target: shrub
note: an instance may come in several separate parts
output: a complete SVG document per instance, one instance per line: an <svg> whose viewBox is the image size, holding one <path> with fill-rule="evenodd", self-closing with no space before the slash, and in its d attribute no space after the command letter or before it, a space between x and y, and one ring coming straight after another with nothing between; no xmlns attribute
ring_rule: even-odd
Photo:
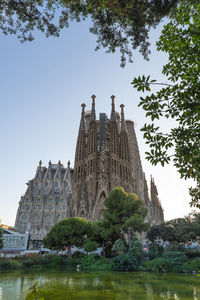
<svg viewBox="0 0 200 300"><path fill-rule="evenodd" d="M135 271L140 269L141 262L142 262L140 258L139 260L137 256L135 256L129 252L125 254L121 254L113 258L113 260L112 260L114 264L113 266L113 270L118 271Z"/></svg>
<svg viewBox="0 0 200 300"><path fill-rule="evenodd" d="M30 259L26 258L28 259L24 259L22 262L22 267L25 268L29 268L36 265L34 260L29 258Z"/></svg>
<svg viewBox="0 0 200 300"><path fill-rule="evenodd" d="M74 258L82 258L86 255L84 253L80 251L75 251L77 252L73 252L75 253L71 256Z"/></svg>
<svg viewBox="0 0 200 300"><path fill-rule="evenodd" d="M117 253L124 253L126 249L126 246L123 240L121 239L119 239L114 242L114 246L112 247L114 247L114 251Z"/></svg>
<svg viewBox="0 0 200 300"><path fill-rule="evenodd" d="M144 263L145 270L152 272L169 272L173 270L173 266L172 262L168 259L163 257L160 257Z"/></svg>
<svg viewBox="0 0 200 300"><path fill-rule="evenodd" d="M21 263L15 260L1 259L0 262L0 270L12 270L19 269L21 267Z"/></svg>
<svg viewBox="0 0 200 300"><path fill-rule="evenodd" d="M200 250L198 249L194 249L188 248L190 249L185 249L185 255L189 258L195 258L200 257Z"/></svg>
<svg viewBox="0 0 200 300"><path fill-rule="evenodd" d="M51 256L45 255L46 256L42 256L38 261L38 264L46 266L50 264L51 260Z"/></svg>
<svg viewBox="0 0 200 300"><path fill-rule="evenodd" d="M121 254L113 258L113 262L114 264L113 269L116 271L134 271L139 270L140 267L143 261L145 253L144 253L142 245L136 237L130 241L129 248L128 250L125 254Z"/></svg>
<svg viewBox="0 0 200 300"><path fill-rule="evenodd" d="M90 270L108 271L112 270L113 264L107 260L104 256L100 256L100 257L96 255L92 254L85 257L81 260L81 269Z"/></svg>
<svg viewBox="0 0 200 300"><path fill-rule="evenodd" d="M173 251L166 251L163 253L163 257L168 259L173 263L171 264L178 265L182 265L185 261L186 263L187 257L183 252Z"/></svg>
<svg viewBox="0 0 200 300"><path fill-rule="evenodd" d="M154 259L159 257L162 256L163 252L164 252L164 248L161 245L157 244L150 244L149 247L148 252L150 259Z"/></svg>
<svg viewBox="0 0 200 300"><path fill-rule="evenodd" d="M95 241L93 241L89 239L87 240L86 241L83 246L85 251L88 252L96 251L99 246L99 244Z"/></svg>
<svg viewBox="0 0 200 300"><path fill-rule="evenodd" d="M200 258L194 258L196 259L191 259L185 262L183 266L184 271L189 272L198 272L200 269Z"/></svg>
<svg viewBox="0 0 200 300"><path fill-rule="evenodd" d="M66 266L67 262L67 257L65 256L52 256L51 259L51 265L54 266L60 266L58 267L62 266Z"/></svg>
<svg viewBox="0 0 200 300"><path fill-rule="evenodd" d="M184 252L185 250L185 248L183 244L175 243L171 243L173 244L170 244L167 246L168 247L164 249L167 251Z"/></svg>
<svg viewBox="0 0 200 300"><path fill-rule="evenodd" d="M129 254L133 256L137 257L138 261L141 262L145 254L143 250L143 247L141 243L138 239L137 237L134 237L130 242L128 253Z"/></svg>

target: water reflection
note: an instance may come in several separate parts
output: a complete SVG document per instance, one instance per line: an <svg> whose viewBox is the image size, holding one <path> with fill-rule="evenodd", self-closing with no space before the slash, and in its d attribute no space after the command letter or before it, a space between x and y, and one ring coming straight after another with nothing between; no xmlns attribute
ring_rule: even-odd
<svg viewBox="0 0 200 300"><path fill-rule="evenodd" d="M198 277L190 275L178 274L166 274L136 273L117 273L111 272L89 273L61 270L63 271L54 271L38 272L34 271L22 272L16 272L0 274L0 300L23 300L30 286L37 281L39 281L39 286L43 292L43 298L50 300L91 300L103 300L107 299L112 300L130 300L134 299L139 300L157 300L161 299L180 300L196 300L200 299L200 281Z"/></svg>

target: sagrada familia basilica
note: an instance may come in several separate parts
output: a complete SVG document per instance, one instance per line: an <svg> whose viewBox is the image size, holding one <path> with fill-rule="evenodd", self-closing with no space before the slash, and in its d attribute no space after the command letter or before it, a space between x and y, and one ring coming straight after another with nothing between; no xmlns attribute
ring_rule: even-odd
<svg viewBox="0 0 200 300"><path fill-rule="evenodd" d="M51 163L51 160L46 168L40 161L34 178L28 182L28 186L24 196L21 197L15 223L15 231L22 233L29 232L31 242L33 246L38 246L52 226L61 220L71 216L83 217L92 221L101 219L104 206L104 199L113 188L120 186L124 188L127 193L136 193L143 202L144 206L148 209L147 219L153 224L158 224L164 221L163 209L159 200L156 186L152 177L150 183L150 193L149 193L146 179L142 168L137 140L134 127L134 122L130 120L126 120L124 114L124 104L120 105L121 113L115 112L115 97L111 96L112 101L110 118L104 113L99 113L99 119L96 118L95 103L95 94L92 97L92 106L90 111L85 111L85 104L82 104L81 120L77 139L74 168L71 168L69 161L66 168L60 161L56 164Z"/></svg>

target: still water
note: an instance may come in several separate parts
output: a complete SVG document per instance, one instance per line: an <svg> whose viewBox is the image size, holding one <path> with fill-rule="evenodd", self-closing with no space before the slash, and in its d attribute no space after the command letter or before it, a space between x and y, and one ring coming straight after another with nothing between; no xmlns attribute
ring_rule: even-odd
<svg viewBox="0 0 200 300"><path fill-rule="evenodd" d="M0 300L24 300L29 287L39 280L39 287L46 292L45 300L106 300L127 300L134 299L138 300L146 299L150 300L169 299L200 300L200 277L191 275L177 274L156 274L139 272L133 273L102 272L92 273L79 272L66 270L58 271L47 270L49 271L17 271L0 273Z"/></svg>

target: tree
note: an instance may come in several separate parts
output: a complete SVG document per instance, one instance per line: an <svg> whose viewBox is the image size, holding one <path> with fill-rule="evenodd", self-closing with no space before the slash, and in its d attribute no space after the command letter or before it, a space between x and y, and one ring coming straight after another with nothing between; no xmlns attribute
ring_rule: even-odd
<svg viewBox="0 0 200 300"><path fill-rule="evenodd" d="M167 242L165 241L172 243L185 244L194 241L199 241L200 239L200 223L198 217L191 218L191 215L190 215L183 218L173 219L162 224L156 225L151 227L150 229L147 233L147 237L152 243L161 242ZM197 217L200 214L196 214Z"/></svg>
<svg viewBox="0 0 200 300"><path fill-rule="evenodd" d="M87 239L84 244L83 247L86 252L91 252L97 250L97 249L99 246L99 244L97 242L90 239Z"/></svg>
<svg viewBox="0 0 200 300"><path fill-rule="evenodd" d="M44 244L46 248L47 247L51 249L63 250L67 246L69 249L69 253L71 253L71 246L74 245L78 247L82 247L87 237L88 232L90 231L89 222L83 218L78 218L74 217L76 218L68 218L61 221L52 227L50 231L48 233L44 240Z"/></svg>
<svg viewBox="0 0 200 300"><path fill-rule="evenodd" d="M113 244L116 240L120 239L124 239L125 235L131 232L142 232L148 230L149 224L144 222L145 217L147 213L146 209L143 205L142 200L140 200L136 194L129 194L125 192L123 188L117 187L111 191L105 200L104 204L105 208L103 213L103 217L102 221L100 225L101 229L101 235L104 239L104 240Z"/></svg>
<svg viewBox="0 0 200 300"><path fill-rule="evenodd" d="M150 151L146 152L148 160L154 165L159 163L163 166L171 161L177 169L182 179L192 178L196 184L196 188L190 188L191 202L191 206L200 207L199 198L200 200L200 102L200 62L199 58L200 54L200 17L200 6L199 1L194 1L190 5L188 1L181 3L168 24L164 28L157 44L158 51L162 51L168 53L169 57L169 61L163 68L162 72L167 78L169 83L165 84L161 83L162 87L159 91L152 93L144 98L140 97L140 101L139 105L146 111L146 116L151 118L151 123L145 124L142 130L147 143L150 147ZM134 79L132 83L135 88L139 91L151 91L150 86L161 84L147 77L143 76ZM175 120L177 124L168 131L165 131L154 123L156 120L158 124L161 118L168 119L169 125L171 120Z"/></svg>
<svg viewBox="0 0 200 300"><path fill-rule="evenodd" d="M3 231L1 227L0 229L0 249L4 248L3 247Z"/></svg>
<svg viewBox="0 0 200 300"><path fill-rule="evenodd" d="M144 0L64 0L57 1L53 0L33 0L29 1L19 0L2 0L0 3L0 28L4 34L15 34L22 42L26 41L30 41L34 40L33 33L36 28L47 36L59 36L60 30L65 27L69 27L69 22L75 20L79 22L89 17L93 24L89 31L97 36L97 45L96 49L103 47L107 48L106 52L113 53L118 49L121 53L121 66L125 66L126 56L132 62L132 50L138 48L146 60L148 57L149 52L148 48L150 44L148 40L150 28L155 27L161 20L164 16L168 15L171 10L176 7L181 0L152 0L148 1Z"/></svg>

